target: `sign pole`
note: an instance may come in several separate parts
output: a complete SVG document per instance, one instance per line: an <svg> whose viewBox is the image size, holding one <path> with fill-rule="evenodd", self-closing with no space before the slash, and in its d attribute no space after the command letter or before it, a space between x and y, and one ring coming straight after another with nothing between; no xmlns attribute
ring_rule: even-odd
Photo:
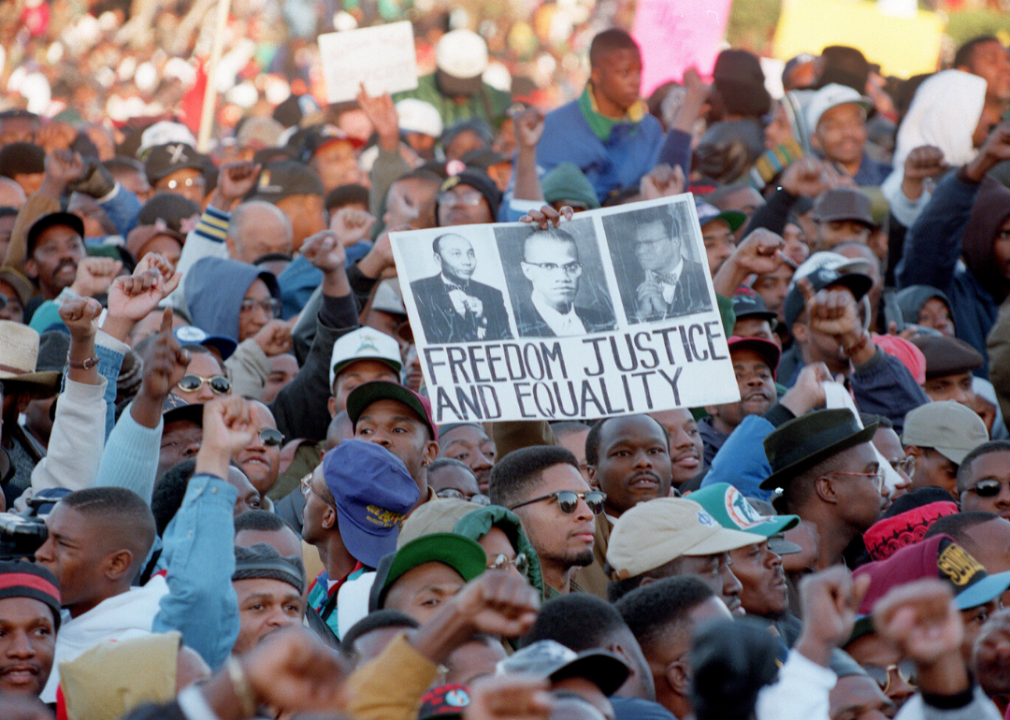
<svg viewBox="0 0 1010 720"><path fill-rule="evenodd" d="M230 8L231 0L219 0L217 7L217 15L212 50L206 72L206 85L203 99L198 138L198 150L203 153L209 152L210 133L212 128L217 95L215 77L216 71L222 54L224 38Z"/></svg>

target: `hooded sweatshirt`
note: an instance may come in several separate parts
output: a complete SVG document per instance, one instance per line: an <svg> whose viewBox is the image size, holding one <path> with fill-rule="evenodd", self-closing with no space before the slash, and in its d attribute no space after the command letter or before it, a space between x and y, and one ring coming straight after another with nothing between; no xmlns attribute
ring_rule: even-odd
<svg viewBox="0 0 1010 720"><path fill-rule="evenodd" d="M495 527L503 531L517 554L525 554L529 564L526 574L528 580L539 592L543 599L544 589L541 569L537 553L523 531L520 520L514 513L503 507L490 505L472 511L459 520L452 531L478 542Z"/></svg>
<svg viewBox="0 0 1010 720"><path fill-rule="evenodd" d="M1000 228L1010 215L1010 190L992 178L986 177L982 182L962 239L962 250L966 264L979 283L992 297L994 303L1000 305L1010 291L1010 281L1000 271L996 264L993 251L995 238Z"/></svg>
<svg viewBox="0 0 1010 720"><path fill-rule="evenodd" d="M210 335L221 335L239 342L239 319L242 301L249 288L256 279L263 280L273 298L280 300L280 290L275 276L250 264L228 259L205 257L193 265L185 275L184 284L184 293L190 317L194 325L200 328Z"/></svg>

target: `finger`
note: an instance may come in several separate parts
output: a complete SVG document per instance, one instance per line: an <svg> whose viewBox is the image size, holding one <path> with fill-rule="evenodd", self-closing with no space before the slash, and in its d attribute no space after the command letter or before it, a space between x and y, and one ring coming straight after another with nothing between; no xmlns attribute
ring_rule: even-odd
<svg viewBox="0 0 1010 720"><path fill-rule="evenodd" d="M166 296L171 293L180 285L182 275L179 272L175 272L170 276L169 276L164 285L164 292Z"/></svg>
<svg viewBox="0 0 1010 720"><path fill-rule="evenodd" d="M160 331L162 333L171 333L173 322L173 311L171 307L167 307L164 311L161 324Z"/></svg>
<svg viewBox="0 0 1010 720"><path fill-rule="evenodd" d="M805 305L810 305L814 298L815 294L812 284L808 278L804 277L797 281L797 285L799 288L804 301Z"/></svg>

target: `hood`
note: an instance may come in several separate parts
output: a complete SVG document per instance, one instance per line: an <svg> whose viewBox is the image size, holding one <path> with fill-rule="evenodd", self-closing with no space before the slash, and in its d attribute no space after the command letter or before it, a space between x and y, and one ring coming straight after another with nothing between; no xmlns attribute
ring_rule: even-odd
<svg viewBox="0 0 1010 720"><path fill-rule="evenodd" d="M954 168L970 161L975 155L972 136L983 110L987 85L983 78L957 70L946 70L927 79L919 87L897 133L893 164L894 169L902 170L907 157L913 149L926 145L936 146L943 151L945 162Z"/></svg>
<svg viewBox="0 0 1010 720"><path fill-rule="evenodd" d="M523 531L520 520L514 513L503 507L493 505L482 507L467 514L456 523L453 532L479 542L494 526L505 533L516 552L525 554L529 562L526 579L539 591L542 600L544 596L544 588L541 569L537 553Z"/></svg>
<svg viewBox="0 0 1010 720"><path fill-rule="evenodd" d="M240 306L245 294L252 283L258 278L263 280L274 298L280 301L280 291L275 275L250 264L228 259L206 257L194 264L186 274L184 281L184 296L192 323L210 335L225 336L238 342Z"/></svg>
<svg viewBox="0 0 1010 720"><path fill-rule="evenodd" d="M979 283L990 293L997 304L1001 303L1010 290L1010 281L998 272L993 256L993 248L995 237L1000 227L1010 215L1010 190L992 178L986 177L982 182L962 238L962 246L966 264Z"/></svg>

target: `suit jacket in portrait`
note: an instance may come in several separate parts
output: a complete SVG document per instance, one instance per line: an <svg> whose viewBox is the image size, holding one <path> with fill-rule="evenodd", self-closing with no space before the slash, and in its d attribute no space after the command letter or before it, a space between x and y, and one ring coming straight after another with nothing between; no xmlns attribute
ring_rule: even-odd
<svg viewBox="0 0 1010 720"><path fill-rule="evenodd" d="M410 283L427 342L434 344L499 340L512 338L502 292L487 285L471 280L464 291L481 301L483 305L483 316L486 320L484 338L478 337L478 330L482 325L472 313L468 312L462 317L456 312L449 296L449 290L439 274Z"/></svg>
<svg viewBox="0 0 1010 720"><path fill-rule="evenodd" d="M621 291L625 307L628 313L628 321L632 323L645 322L678 317L712 309L706 281L707 269L699 262L684 257L684 264L674 291L674 296L662 318L642 318L638 312L637 289L645 279L645 272L639 268L629 279L628 285L622 284Z"/></svg>
<svg viewBox="0 0 1010 720"><path fill-rule="evenodd" d="M516 316L517 334L521 337L555 337L555 333L538 312L533 304L528 293L517 299ZM615 328L615 319L613 313L575 305L575 311L587 333L593 333L611 330Z"/></svg>

